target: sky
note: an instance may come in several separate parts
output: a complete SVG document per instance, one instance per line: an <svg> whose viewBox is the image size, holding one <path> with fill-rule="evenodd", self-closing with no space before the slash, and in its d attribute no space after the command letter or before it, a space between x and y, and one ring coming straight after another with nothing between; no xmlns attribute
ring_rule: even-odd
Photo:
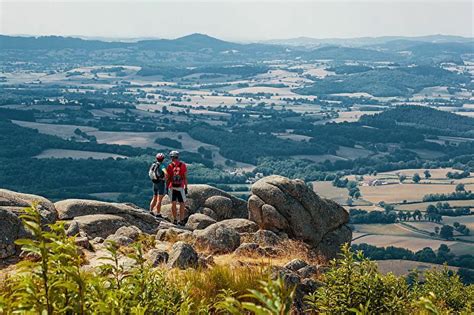
<svg viewBox="0 0 474 315"><path fill-rule="evenodd" d="M437 34L473 37L473 0L400 0L396 1L384 0L315 0L311 1L229 0L210 1L158 0L150 1L74 0L64 1L44 0L0 0L0 35L53 35L116 38L175 38L193 33L201 33L227 40L242 41L251 41L300 37L327 38L340 38L386 36L416 36Z"/></svg>

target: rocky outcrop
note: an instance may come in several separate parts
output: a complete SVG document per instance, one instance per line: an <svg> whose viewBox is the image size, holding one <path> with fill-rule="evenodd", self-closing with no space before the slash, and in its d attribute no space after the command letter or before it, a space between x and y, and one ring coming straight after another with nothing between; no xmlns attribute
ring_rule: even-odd
<svg viewBox="0 0 474 315"><path fill-rule="evenodd" d="M193 233L194 237L195 235L196 243L198 246L215 254L219 254L228 253L234 251L240 244L240 236L238 232L232 228L223 225L219 222L209 226L203 230L195 230Z"/></svg>
<svg viewBox="0 0 474 315"><path fill-rule="evenodd" d="M111 234L115 233L117 229L123 226L135 225L144 232L149 233L156 233L159 222L150 213L131 204L111 203L92 200L72 199L68 199L54 203L60 220L73 220L79 222L81 229L86 228L93 231L93 234L87 232L88 235L106 237ZM99 226L92 226L97 223ZM102 219L106 220L102 224Z"/></svg>
<svg viewBox="0 0 474 315"><path fill-rule="evenodd" d="M185 269L189 267L197 267L198 263L198 256L196 252L192 246L184 242L180 241L175 243L172 247L171 252L170 250L167 266L170 268L176 268Z"/></svg>
<svg viewBox="0 0 474 315"><path fill-rule="evenodd" d="M120 246L124 246L129 245L138 240L139 237L142 232L138 227L134 226L122 226L116 230L114 234L108 236L105 241L111 241Z"/></svg>
<svg viewBox="0 0 474 315"><path fill-rule="evenodd" d="M31 207L35 202L42 218L44 224L48 224L53 223L57 220L58 214L53 203L45 198L40 196L15 192L3 189L0 189L0 210L4 210L9 211L18 215L22 212L25 207Z"/></svg>
<svg viewBox="0 0 474 315"><path fill-rule="evenodd" d="M247 218L248 214L246 202L212 186L206 185L191 185L190 184L186 202L186 217L195 213L203 213L218 221L233 218ZM171 218L171 209L169 205L169 200L167 195L163 200L162 215L168 218Z"/></svg>
<svg viewBox="0 0 474 315"><path fill-rule="evenodd" d="M0 259L8 257L16 253L14 241L19 238L25 237L29 234L24 229L21 220L19 216L22 212L24 208L29 207L36 204L41 216L43 224L47 224L54 223L57 219L58 216L54 204L45 198L44 197L28 194L19 193L4 189L0 189Z"/></svg>
<svg viewBox="0 0 474 315"><path fill-rule="evenodd" d="M217 222L216 221L216 220L204 214L200 213L195 213L190 216L186 224L186 227L192 230L196 230L203 229Z"/></svg>
<svg viewBox="0 0 474 315"><path fill-rule="evenodd" d="M215 225L220 226L224 226L228 228L230 228L234 230L238 233L249 233L256 232L258 229L258 225L254 222L247 219L235 218L237 219L229 219L217 222Z"/></svg>
<svg viewBox="0 0 474 315"><path fill-rule="evenodd" d="M252 194L248 200L249 219L257 223L260 228L278 232L285 232L290 238L304 241L329 258L333 257L338 250L340 245L351 240L351 233L346 225L349 220L348 212L343 208L333 201L321 198L301 180L292 180L279 176L271 176L260 179L252 187Z"/></svg>
<svg viewBox="0 0 474 315"><path fill-rule="evenodd" d="M98 237L107 238L108 236L113 234L121 227L130 225L125 219L120 216L107 214L96 214L94 215L88 215L75 217L73 223L76 222L79 226L80 230L85 232L89 237L93 238Z"/></svg>
<svg viewBox="0 0 474 315"><path fill-rule="evenodd" d="M0 209L0 259L3 259L15 254L15 240L19 238L21 227L21 220L13 212L6 210Z"/></svg>

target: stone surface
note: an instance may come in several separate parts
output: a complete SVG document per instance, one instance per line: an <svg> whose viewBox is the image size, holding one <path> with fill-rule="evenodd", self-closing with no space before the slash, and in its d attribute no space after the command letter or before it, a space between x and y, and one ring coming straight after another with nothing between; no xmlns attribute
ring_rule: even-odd
<svg viewBox="0 0 474 315"><path fill-rule="evenodd" d="M252 193L248 202L249 218L258 224L260 228L285 233L291 238L303 241L330 258L334 257L343 243L351 241L351 234L346 225L350 219L347 211L335 202L321 198L301 180L293 180L280 176L270 176L261 179L252 185Z"/></svg>
<svg viewBox="0 0 474 315"><path fill-rule="evenodd" d="M232 228L219 224L219 222L210 226L203 230L195 230L193 233L196 238L196 244L202 248L207 250L213 253L228 253L234 251L240 244L240 237L239 233Z"/></svg>
<svg viewBox="0 0 474 315"><path fill-rule="evenodd" d="M119 246L126 246L131 244L135 241L134 240L124 235L123 235L111 234L113 235L109 235L105 240L105 242L110 241L108 242L112 242Z"/></svg>
<svg viewBox="0 0 474 315"><path fill-rule="evenodd" d="M0 209L0 259L6 258L15 254L15 246L14 241L19 238L20 231L22 228L21 221L16 214L10 211Z"/></svg>
<svg viewBox="0 0 474 315"><path fill-rule="evenodd" d="M124 236L129 238L135 241L139 238L139 235L143 233L138 227L131 225L133 226L124 226L119 228L114 234L118 236Z"/></svg>
<svg viewBox="0 0 474 315"><path fill-rule="evenodd" d="M23 211L23 209L32 206L33 202L37 204L37 208L41 216L41 220L43 224L47 224L54 223L57 219L58 215L53 203L43 197L29 194L20 193L4 189L0 189L0 260L14 255L16 252L16 247L14 243L16 239L27 237L29 235L23 227L21 220L19 216Z"/></svg>
<svg viewBox="0 0 474 315"><path fill-rule="evenodd" d="M315 266L311 265L307 265L307 266L300 268L297 272L303 279L305 278L309 278L313 276L318 273L318 268Z"/></svg>
<svg viewBox="0 0 474 315"><path fill-rule="evenodd" d="M53 203L47 199L43 197L35 195L27 194L20 193L4 189L0 189L0 210L5 210L10 211L18 215L21 214L24 208L29 207L34 203L36 203L44 224L48 224L53 223L58 219L58 214Z"/></svg>
<svg viewBox="0 0 474 315"><path fill-rule="evenodd" d="M265 252L258 244L254 243L242 243L233 253L239 256L251 256L249 257L256 256L263 256L266 254Z"/></svg>
<svg viewBox="0 0 474 315"><path fill-rule="evenodd" d="M54 203L61 220L71 220L77 217L81 217L97 215L109 215L118 216L124 219L127 224L123 225L135 225L142 231L148 233L156 233L159 223L157 219L147 211L130 204L112 203L92 200L74 199L68 199Z"/></svg>
<svg viewBox="0 0 474 315"><path fill-rule="evenodd" d="M166 251L158 249L151 249L145 256L145 257L150 264L154 267L156 267L160 265L160 264L167 263L169 258L169 254Z"/></svg>
<svg viewBox="0 0 474 315"><path fill-rule="evenodd" d="M80 233L80 228L78 222L74 221L72 221L69 225L66 231L66 235L69 236L74 236Z"/></svg>
<svg viewBox="0 0 474 315"><path fill-rule="evenodd" d="M294 259L284 265L284 267L292 271L297 271L302 268L306 267L308 265L304 260L298 259Z"/></svg>
<svg viewBox="0 0 474 315"><path fill-rule="evenodd" d="M258 230L257 232L253 233L252 238L255 242L263 246L275 246L281 243L282 239L275 233L271 231L267 230Z"/></svg>
<svg viewBox="0 0 474 315"><path fill-rule="evenodd" d="M218 221L231 218L247 218L248 214L246 202L212 186L206 185L189 185L189 191L186 202L186 217L195 213L202 213L207 215ZM162 214L166 217L170 218L171 216L170 202L168 197L166 196L163 201Z"/></svg>
<svg viewBox="0 0 474 315"><path fill-rule="evenodd" d="M254 222L247 219L237 218L235 219L228 219L215 223L218 225L223 226L234 229L236 232L241 233L249 233L256 232L258 229L258 225Z"/></svg>
<svg viewBox="0 0 474 315"><path fill-rule="evenodd" d="M186 224L186 227L192 230L201 229L203 229L207 227L212 224L216 223L216 220L204 214L199 213L195 213L190 216Z"/></svg>
<svg viewBox="0 0 474 315"><path fill-rule="evenodd" d="M156 239L160 241L170 241L172 242L178 240L178 236L183 233L187 232L190 233L189 231L182 229L174 227L168 227L170 228L159 229L156 235Z"/></svg>
<svg viewBox="0 0 474 315"><path fill-rule="evenodd" d="M97 214L95 215L88 215L75 217L74 221L77 222L81 230L85 231L91 238L98 237L106 238L110 235L114 234L119 228L124 226L128 226L130 224L122 217L117 215L101 214Z"/></svg>
<svg viewBox="0 0 474 315"><path fill-rule="evenodd" d="M197 267L198 263L198 256L196 252L192 246L184 242L179 241L175 243L172 247L171 252L170 250L167 266L170 268L176 268L185 269L189 267L193 267L193 268Z"/></svg>
<svg viewBox="0 0 474 315"><path fill-rule="evenodd" d="M76 237L75 240L75 244L78 246L88 250L92 250L93 248L87 237L82 237Z"/></svg>

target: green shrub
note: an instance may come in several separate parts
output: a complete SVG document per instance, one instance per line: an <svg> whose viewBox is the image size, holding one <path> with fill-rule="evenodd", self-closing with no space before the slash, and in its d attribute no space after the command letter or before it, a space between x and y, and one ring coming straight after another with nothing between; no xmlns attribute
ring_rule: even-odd
<svg viewBox="0 0 474 315"><path fill-rule="evenodd" d="M294 288L290 288L286 287L283 280L280 278L275 280L260 281L260 285L259 290L249 290L248 294L242 295L237 298L234 297L236 294L230 290L224 290L220 296L221 301L216 304L216 309L225 313L236 314L245 314L247 313L259 315L279 315L290 314L292 307L295 292Z"/></svg>
<svg viewBox="0 0 474 315"><path fill-rule="evenodd" d="M371 313L379 314L386 313L405 313L407 310L407 302L411 297L405 280L390 274L384 275L378 272L376 263L365 258L361 252L355 253L351 252L348 245L342 246L342 259L331 261L331 270L324 275L323 280L326 285L320 288L307 298L310 309L317 312L343 314L352 309L364 309Z"/></svg>

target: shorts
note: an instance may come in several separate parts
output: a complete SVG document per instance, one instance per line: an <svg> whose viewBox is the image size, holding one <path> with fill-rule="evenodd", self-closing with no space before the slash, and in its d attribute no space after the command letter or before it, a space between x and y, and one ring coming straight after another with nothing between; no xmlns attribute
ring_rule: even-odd
<svg viewBox="0 0 474 315"><path fill-rule="evenodd" d="M186 201L186 197L185 193L184 188L170 188L170 192L171 196L170 197L172 201L176 201L180 203L184 202Z"/></svg>
<svg viewBox="0 0 474 315"><path fill-rule="evenodd" d="M153 182L153 191L154 195L165 195L166 188L165 181L160 181L158 182Z"/></svg>

